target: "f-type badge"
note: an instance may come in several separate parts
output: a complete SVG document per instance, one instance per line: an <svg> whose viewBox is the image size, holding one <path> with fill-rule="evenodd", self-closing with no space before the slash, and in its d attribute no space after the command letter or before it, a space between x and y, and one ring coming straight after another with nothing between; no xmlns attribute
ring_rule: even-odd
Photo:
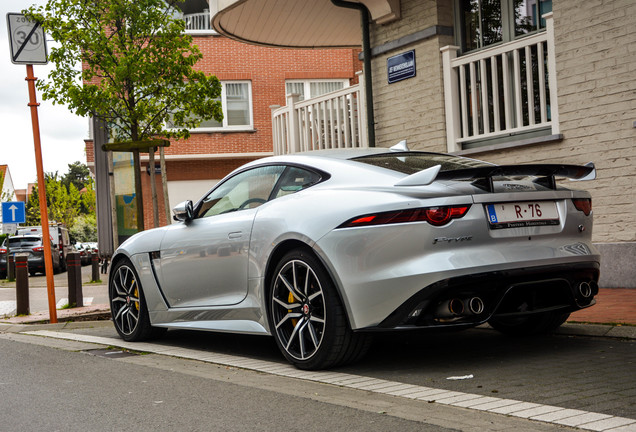
<svg viewBox="0 0 636 432"><path fill-rule="evenodd" d="M434 239L433 244L444 243L450 244L451 243L457 243L461 242L470 241L472 240L472 236L462 236L458 237L439 237Z"/></svg>

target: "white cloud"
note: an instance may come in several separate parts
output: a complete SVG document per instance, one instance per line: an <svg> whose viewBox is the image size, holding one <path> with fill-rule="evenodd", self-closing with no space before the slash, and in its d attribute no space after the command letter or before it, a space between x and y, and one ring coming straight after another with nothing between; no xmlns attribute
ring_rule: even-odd
<svg viewBox="0 0 636 432"><path fill-rule="evenodd" d="M37 177L36 170L32 121L28 105L29 98L26 77L26 66L12 64L10 58L6 14L10 12L19 12L33 4L44 5L46 0L14 0L0 2L0 87L0 128L2 135L0 142L0 164L8 164L15 188L25 188L29 182L35 182ZM69 164L77 161L86 162L84 141L88 136L88 120L74 115L64 106L55 105L43 100L39 91L36 98L40 104L38 113L44 172L66 173ZM34 75L39 78L46 78L52 66L34 65Z"/></svg>

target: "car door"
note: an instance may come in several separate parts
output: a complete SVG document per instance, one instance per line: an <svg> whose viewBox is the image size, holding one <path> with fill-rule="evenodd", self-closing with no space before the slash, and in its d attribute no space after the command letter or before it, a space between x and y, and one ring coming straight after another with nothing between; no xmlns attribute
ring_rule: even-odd
<svg viewBox="0 0 636 432"><path fill-rule="evenodd" d="M163 293L170 307L196 307L238 304L247 294L249 245L253 222L258 207L267 201L285 166L276 165L257 167L240 172L222 182L198 203L193 220L172 225L162 240L159 261L158 275Z"/></svg>

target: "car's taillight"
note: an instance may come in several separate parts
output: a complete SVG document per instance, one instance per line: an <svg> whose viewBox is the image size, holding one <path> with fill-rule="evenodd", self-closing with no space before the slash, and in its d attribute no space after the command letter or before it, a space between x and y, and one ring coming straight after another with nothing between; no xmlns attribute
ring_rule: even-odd
<svg viewBox="0 0 636 432"><path fill-rule="evenodd" d="M414 222L427 222L432 225L437 226L447 225L452 219L464 217L471 205L462 205L460 206L448 206L410 209L369 214L353 218L339 226L338 228L345 228L370 226Z"/></svg>
<svg viewBox="0 0 636 432"><path fill-rule="evenodd" d="M0 254L6 254L7 250L6 248L0 248Z"/></svg>
<svg viewBox="0 0 636 432"><path fill-rule="evenodd" d="M32 251L37 252L43 251L44 249L44 247L40 246L38 247L36 247L32 248Z"/></svg>
<svg viewBox="0 0 636 432"><path fill-rule="evenodd" d="M592 200L588 198L585 198L581 199L572 199L574 205L578 210L582 212L587 216L589 216L592 210Z"/></svg>

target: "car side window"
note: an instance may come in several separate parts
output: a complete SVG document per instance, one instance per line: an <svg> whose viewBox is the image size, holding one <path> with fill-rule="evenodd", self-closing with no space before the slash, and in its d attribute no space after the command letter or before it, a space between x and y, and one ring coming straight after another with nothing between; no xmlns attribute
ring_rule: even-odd
<svg viewBox="0 0 636 432"><path fill-rule="evenodd" d="M284 166L264 166L241 172L223 182L208 195L203 200L199 210L197 217L208 217L224 213L248 209L249 208L255 208L268 201L274 187L277 183L285 168Z"/></svg>
<svg viewBox="0 0 636 432"><path fill-rule="evenodd" d="M288 167L281 178L276 188L274 198L276 198L291 194L307 188L317 183L321 180L321 176L317 173L300 167Z"/></svg>

